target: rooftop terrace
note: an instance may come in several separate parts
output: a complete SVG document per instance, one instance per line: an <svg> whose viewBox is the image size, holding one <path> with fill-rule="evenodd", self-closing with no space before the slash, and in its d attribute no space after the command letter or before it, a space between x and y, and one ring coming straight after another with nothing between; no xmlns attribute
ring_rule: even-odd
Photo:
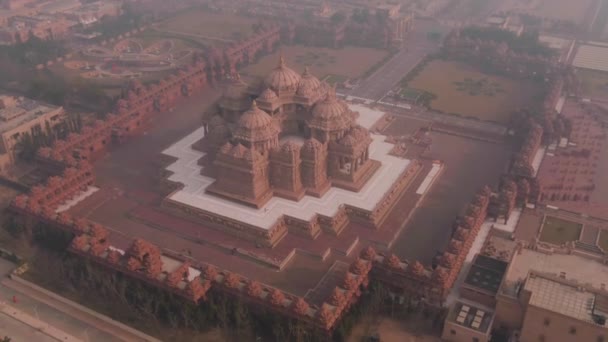
<svg viewBox="0 0 608 342"><path fill-rule="evenodd" d="M493 318L493 313L489 309L481 308L478 304L466 303L458 301L452 307L448 317L449 321L473 330L483 332L487 332L491 325Z"/></svg>
<svg viewBox="0 0 608 342"><path fill-rule="evenodd" d="M601 310L605 305L605 297L594 292L589 291L582 287L572 285L554 278L554 279L533 273L527 280L524 289L531 292L529 304L583 321L595 324L594 316L605 313Z"/></svg>
<svg viewBox="0 0 608 342"><path fill-rule="evenodd" d="M560 275L567 279L576 281L582 285L588 285L595 289L600 289L606 284L608 284L608 267L594 260L572 254L547 254L524 248L520 252L515 254L500 290L501 293L509 296L516 297L519 289L524 283L530 271L542 272L548 274Z"/></svg>
<svg viewBox="0 0 608 342"><path fill-rule="evenodd" d="M475 260L465 280L465 284L479 288L494 294L497 293L504 275L507 269L508 263L497 259L482 255L478 255Z"/></svg>
<svg viewBox="0 0 608 342"><path fill-rule="evenodd" d="M4 133L13 129L36 118L47 114L59 108L58 107L40 103L40 102L22 97L18 98L7 96L0 96L0 133Z"/></svg>

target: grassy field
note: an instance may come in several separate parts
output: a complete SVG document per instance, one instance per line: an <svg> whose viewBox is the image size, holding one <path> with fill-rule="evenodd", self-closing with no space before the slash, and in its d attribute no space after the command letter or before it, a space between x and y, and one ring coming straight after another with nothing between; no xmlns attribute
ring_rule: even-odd
<svg viewBox="0 0 608 342"><path fill-rule="evenodd" d="M558 245L560 245L570 241L574 241L578 240L582 229L582 224L550 216L546 216L545 221L541 229L540 240L546 242Z"/></svg>
<svg viewBox="0 0 608 342"><path fill-rule="evenodd" d="M431 103L431 108L439 111L501 123L507 123L512 112L518 108L528 106L539 94L539 89L535 85L512 80L505 78L482 73L465 64L438 60L433 60L412 80L408 83L408 87L422 90L437 96Z"/></svg>
<svg viewBox="0 0 608 342"><path fill-rule="evenodd" d="M259 22L257 19L224 13L212 13L201 10L192 10L178 15L166 20L158 25L158 29L170 32L177 32L222 40L236 40L244 38L251 34L253 25Z"/></svg>
<svg viewBox="0 0 608 342"><path fill-rule="evenodd" d="M389 53L386 51L360 47L347 47L340 49L335 49L316 47L294 46L286 46L273 54L264 57L257 63L247 66L242 72L247 75L262 77L268 74L271 70L277 66L280 54L284 57L288 66L301 73L307 65L312 73L321 79L331 75L331 78L335 80L343 80L347 78L356 78L361 76L370 68L381 61Z"/></svg>
<svg viewBox="0 0 608 342"><path fill-rule="evenodd" d="M606 97L608 94L608 73L599 71L582 69L577 69L576 73L580 81L581 90L584 96L595 97Z"/></svg>

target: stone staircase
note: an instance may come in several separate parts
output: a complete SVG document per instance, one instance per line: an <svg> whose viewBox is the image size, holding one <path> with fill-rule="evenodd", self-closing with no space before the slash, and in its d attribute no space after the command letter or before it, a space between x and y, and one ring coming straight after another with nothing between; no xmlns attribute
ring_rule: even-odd
<svg viewBox="0 0 608 342"><path fill-rule="evenodd" d="M580 241L576 241L575 243L575 247L583 251L595 254L603 254L602 250L596 245L594 244L588 244Z"/></svg>
<svg viewBox="0 0 608 342"><path fill-rule="evenodd" d="M580 241L586 244L595 245L600 232L600 231L599 227L591 225L585 225L582 230Z"/></svg>
<svg viewBox="0 0 608 342"><path fill-rule="evenodd" d="M596 226L592 225L585 225L582 230L580 240L575 242L576 248L581 250L587 252L595 254L603 254L602 250L598 247L596 243L600 233L600 228Z"/></svg>

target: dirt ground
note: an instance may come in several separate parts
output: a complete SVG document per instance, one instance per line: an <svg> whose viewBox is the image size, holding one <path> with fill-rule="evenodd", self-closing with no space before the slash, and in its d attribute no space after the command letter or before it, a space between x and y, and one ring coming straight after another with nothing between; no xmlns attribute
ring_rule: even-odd
<svg viewBox="0 0 608 342"><path fill-rule="evenodd" d="M474 117L479 119L501 123L507 123L512 112L518 108L524 107L536 99L540 89L533 84L515 81L505 78L482 73L465 64L435 60L428 64L419 75L409 82L408 87L423 90L436 95L438 97L430 103L433 109L448 113L453 113L468 117Z"/></svg>
<svg viewBox="0 0 608 342"><path fill-rule="evenodd" d="M190 10L181 14L166 20L158 25L158 29L170 32L176 32L203 36L211 39L226 40L230 41L241 39L251 34L253 25L260 21L257 19L226 13L213 13L201 10Z"/></svg>
<svg viewBox="0 0 608 342"><path fill-rule="evenodd" d="M243 73L253 76L265 77L277 65L280 55L284 57L288 66L301 73L307 65L311 72L320 79L330 75L335 75L350 78L356 78L361 76L370 68L381 61L388 53L387 51L376 49L360 47L346 47L339 49L334 49L317 47L295 46L284 46L275 53L261 58L259 62L248 66L244 68Z"/></svg>
<svg viewBox="0 0 608 342"><path fill-rule="evenodd" d="M461 214L476 192L485 185L496 186L501 174L507 169L511 148L505 144L488 143L451 135L436 133L432 133L433 142L428 157L432 159L442 160L445 164L444 171L422 201L403 231L394 244L392 249L399 257L409 259L415 258L424 263L430 263L436 252L444 249L450 238L452 224L457 215ZM408 132L416 125L421 125L419 121L399 118L389 127L388 131L395 132Z"/></svg>

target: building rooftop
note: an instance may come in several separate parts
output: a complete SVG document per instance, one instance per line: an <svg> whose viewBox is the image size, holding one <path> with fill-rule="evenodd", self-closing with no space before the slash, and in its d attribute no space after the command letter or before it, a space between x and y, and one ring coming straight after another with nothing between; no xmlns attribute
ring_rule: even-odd
<svg viewBox="0 0 608 342"><path fill-rule="evenodd" d="M608 71L608 47L604 45L580 45L573 61L572 65L575 67L601 71Z"/></svg>
<svg viewBox="0 0 608 342"><path fill-rule="evenodd" d="M481 332L487 332L491 326L491 323L493 319L493 312L487 308L483 308L478 304L473 304L469 302L458 301L452 306L448 316L448 321L452 322L470 329Z"/></svg>
<svg viewBox="0 0 608 342"><path fill-rule="evenodd" d="M572 254L548 254L524 248L520 252L516 252L514 256L500 291L503 294L516 297L519 290L524 283L530 271L542 272L546 274L563 275L567 279L575 280L579 283L588 285L596 289L601 289L604 285L602 284L608 284L608 267L595 260Z"/></svg>
<svg viewBox="0 0 608 342"><path fill-rule="evenodd" d="M507 269L508 263L494 258L483 255L478 255L475 259L465 280L465 284L471 286L479 288L492 293L493 294L497 293L504 275Z"/></svg>
<svg viewBox="0 0 608 342"><path fill-rule="evenodd" d="M0 95L0 134L11 130L40 116L46 115L46 114L59 108L59 107L44 104L34 100L21 97L15 97L4 95Z"/></svg>
<svg viewBox="0 0 608 342"><path fill-rule="evenodd" d="M524 289L531 292L529 304L583 321L595 324L597 319L596 316L601 315L605 317L605 313L604 309L606 300L605 296L597 294L582 287L569 284L564 279L563 283L559 278L546 277L535 273L531 273L525 284Z"/></svg>

